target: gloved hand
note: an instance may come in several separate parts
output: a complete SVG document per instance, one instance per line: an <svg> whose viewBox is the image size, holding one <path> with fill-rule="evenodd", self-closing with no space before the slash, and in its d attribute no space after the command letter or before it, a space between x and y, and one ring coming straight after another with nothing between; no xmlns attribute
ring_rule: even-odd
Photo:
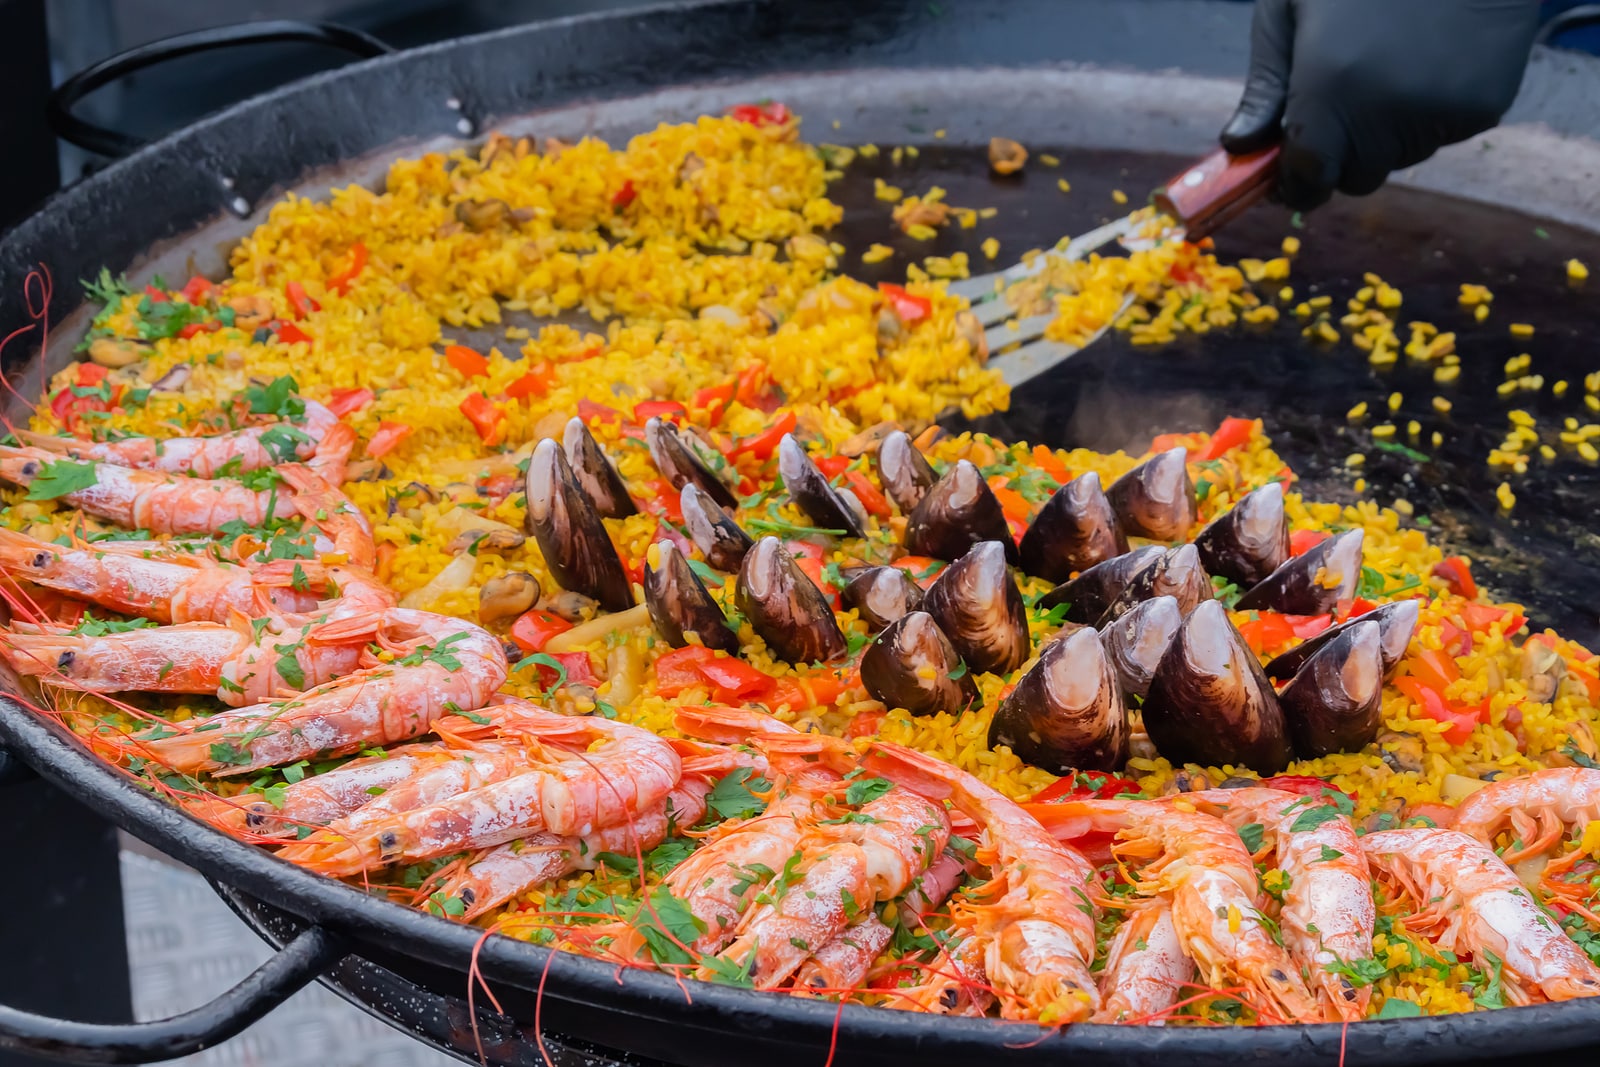
<svg viewBox="0 0 1600 1067"><path fill-rule="evenodd" d="M1538 23L1538 0L1255 0L1250 69L1240 106L1221 134L1222 145L1233 153L1251 152L1282 139L1283 151L1277 197L1294 210L1309 210L1325 202L1335 189L1356 196L1375 191L1392 171L1424 161L1439 148L1493 127L1511 104L1518 90Z"/></svg>

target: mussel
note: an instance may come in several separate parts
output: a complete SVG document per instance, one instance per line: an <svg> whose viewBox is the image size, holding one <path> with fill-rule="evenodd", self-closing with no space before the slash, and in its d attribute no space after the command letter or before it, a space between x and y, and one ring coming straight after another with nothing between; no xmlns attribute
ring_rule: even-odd
<svg viewBox="0 0 1600 1067"><path fill-rule="evenodd" d="M675 648L685 647L689 642L686 635L693 633L704 646L733 654L739 652L739 641L722 611L690 566L689 562L673 541L664 539L654 546L654 563L647 560L643 581L643 598L652 622L665 640Z"/></svg>
<svg viewBox="0 0 1600 1067"><path fill-rule="evenodd" d="M585 490L598 513L604 517L621 519L637 513L637 506L628 493L624 482L581 418L573 417L566 425L563 438L564 453L578 483Z"/></svg>
<svg viewBox="0 0 1600 1067"><path fill-rule="evenodd" d="M745 555L754 542L722 507L707 493L692 481L682 487L680 495L680 508L688 534L713 568L731 573L737 571Z"/></svg>
<svg viewBox="0 0 1600 1067"><path fill-rule="evenodd" d="M1236 604L1238 610L1268 610L1297 615L1318 615L1332 613L1340 600L1348 600L1354 596L1361 575L1363 530L1352 529L1322 542L1278 567L1265 579L1242 594Z"/></svg>
<svg viewBox="0 0 1600 1067"><path fill-rule="evenodd" d="M825 596L795 562L777 538L769 536L758 541L743 558L736 585L736 605L777 656L793 664L829 660L843 654L848 646Z"/></svg>
<svg viewBox="0 0 1600 1067"><path fill-rule="evenodd" d="M1346 631L1367 622L1379 625L1379 647L1384 675L1389 674L1404 655L1418 621L1419 607L1417 600L1391 601L1328 629L1273 659L1264 667L1268 676L1276 680L1292 678L1315 653Z"/></svg>
<svg viewBox="0 0 1600 1067"><path fill-rule="evenodd" d="M1213 600L1202 603L1185 619L1154 672L1141 710L1145 729L1161 755L1175 764L1196 763L1206 766L1246 766L1264 776L1282 772L1292 757L1284 714L1256 656L1232 624L1221 602Z"/></svg>
<svg viewBox="0 0 1600 1067"><path fill-rule="evenodd" d="M1144 546L1089 568L1070 580L1045 593L1038 604L1047 609L1067 605L1064 619L1082 624L1093 624L1100 619L1129 582L1165 556L1165 550L1159 546Z"/></svg>
<svg viewBox="0 0 1600 1067"><path fill-rule="evenodd" d="M1181 447L1175 447L1159 454L1133 468L1119 478L1106 490L1106 494L1126 534L1168 541L1185 540L1196 517L1196 501L1195 488L1187 472L1187 452Z"/></svg>
<svg viewBox="0 0 1600 1067"><path fill-rule="evenodd" d="M967 706L978 696L972 674L948 639L931 616L921 611L912 611L890 624L864 652L860 665L861 679L870 695L892 708L902 708L914 715L930 715L943 711L957 713Z"/></svg>
<svg viewBox="0 0 1600 1067"><path fill-rule="evenodd" d="M576 480L560 446L548 437L537 444L530 460L527 476L526 527L537 541L551 575L564 588L595 599L606 611L622 611L634 605L631 586L625 569L597 511Z"/></svg>
<svg viewBox="0 0 1600 1067"><path fill-rule="evenodd" d="M1045 645L1036 664L1024 674L993 715L988 740L990 746L1007 745L1021 759L1056 774L1069 774L1077 770L1119 770L1128 758L1130 729L1117 677L1094 631L1085 629Z"/></svg>
<svg viewBox="0 0 1600 1067"><path fill-rule="evenodd" d="M844 607L856 609L859 617L873 629L882 629L909 613L921 609L925 593L904 570L894 567L880 566L870 568L854 576L840 593Z"/></svg>
<svg viewBox="0 0 1600 1067"><path fill-rule="evenodd" d="M1006 563L1003 545L996 541L984 541L971 549L943 572L926 593L923 604L974 673L1004 673L1014 670L1028 658L1031 645L1024 602Z"/></svg>
<svg viewBox="0 0 1600 1067"><path fill-rule="evenodd" d="M1056 583L1064 582L1074 574L1127 552L1129 547L1119 521L1102 489L1098 473L1089 471L1073 479L1054 493L1031 522L1018 547L1024 573Z"/></svg>
<svg viewBox="0 0 1600 1067"><path fill-rule="evenodd" d="M910 554L954 561L975 545L991 541L999 542L1008 561L1018 563L1018 552L1001 505L977 468L969 460L959 460L927 492L908 517L904 538L905 547Z"/></svg>
<svg viewBox="0 0 1600 1067"><path fill-rule="evenodd" d="M1138 604L1153 597L1168 596L1175 598L1181 614L1185 616L1201 602L1213 598L1214 591L1210 578L1200 563L1198 552L1193 545L1185 544L1166 551L1150 566L1142 570L1131 579L1112 601L1097 624L1102 627L1124 614Z"/></svg>
<svg viewBox="0 0 1600 1067"><path fill-rule="evenodd" d="M1142 697L1147 693L1155 670L1182 623L1183 613L1177 600L1170 596L1159 596L1144 601L1102 628L1100 632L1101 643L1124 692Z"/></svg>
<svg viewBox="0 0 1600 1067"><path fill-rule="evenodd" d="M1284 511L1282 487L1278 482L1272 482L1244 496L1228 511L1204 528L1195 538L1193 542L1208 573L1222 577L1244 589L1259 583L1290 558L1289 530Z"/></svg>
<svg viewBox="0 0 1600 1067"><path fill-rule="evenodd" d="M779 470L791 501L819 527L839 531L848 536L863 537L866 531L865 513L857 499L847 490L835 490L792 434L784 434L778 449Z"/></svg>
<svg viewBox="0 0 1600 1067"><path fill-rule="evenodd" d="M680 436L676 426L652 416L646 423L645 439L653 463L673 487L681 489L687 483L694 483L720 505L730 509L737 508L738 501L730 488Z"/></svg>
<svg viewBox="0 0 1600 1067"><path fill-rule="evenodd" d="M887 494L903 514L909 514L938 480L938 475L904 430L887 434L878 448L876 459L880 480Z"/></svg>
<svg viewBox="0 0 1600 1067"><path fill-rule="evenodd" d="M1333 753L1359 751L1374 740L1383 724L1381 706L1383 682L1380 623L1364 620L1345 630L1309 657L1300 670L1278 695L1297 757L1310 760Z"/></svg>

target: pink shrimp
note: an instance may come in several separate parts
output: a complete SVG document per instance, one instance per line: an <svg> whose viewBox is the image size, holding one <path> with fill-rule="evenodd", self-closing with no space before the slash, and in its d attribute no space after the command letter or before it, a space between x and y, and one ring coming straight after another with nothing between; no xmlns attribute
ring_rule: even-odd
<svg viewBox="0 0 1600 1067"><path fill-rule="evenodd" d="M343 554L349 564L370 571L376 564L376 547L371 526L363 512L336 487L343 479L342 465L336 473L318 468L319 458L306 465L289 464L277 468L277 473L292 492L295 506L299 513L331 541L334 552Z"/></svg>
<svg viewBox="0 0 1600 1067"><path fill-rule="evenodd" d="M272 801L250 794L243 794L223 807L211 821L226 829L249 832L264 837L293 835L297 828L320 827L350 815L444 759L459 759L451 750L436 744L417 744L393 749L380 756L364 757L282 787L282 793Z"/></svg>
<svg viewBox="0 0 1600 1067"><path fill-rule="evenodd" d="M887 992L893 997L886 1006L940 1015L963 1016L983 1016L995 999L984 970L985 940L974 934L958 934L942 948L937 960L928 968L928 977L921 983L899 986Z"/></svg>
<svg viewBox="0 0 1600 1067"><path fill-rule="evenodd" d="M1103 1023L1144 1022L1159 1026L1165 1022L1160 1015L1178 1002L1180 990L1194 978L1194 964L1185 953L1174 923L1170 901L1163 897L1157 897L1132 912L1112 940L1101 976L1103 1007L1090 1020Z"/></svg>
<svg viewBox="0 0 1600 1067"><path fill-rule="evenodd" d="M1501 856L1508 864L1548 851L1562 839L1566 826L1583 826L1600 820L1600 770L1575 767L1544 769L1525 776L1501 779L1482 787L1462 801L1456 812L1455 828L1491 846L1496 835L1508 825L1522 844Z"/></svg>
<svg viewBox="0 0 1600 1067"><path fill-rule="evenodd" d="M793 992L798 995L840 995L860 987L875 960L887 947L894 932L879 919L875 912L868 912L832 940L815 951L801 964L794 977Z"/></svg>

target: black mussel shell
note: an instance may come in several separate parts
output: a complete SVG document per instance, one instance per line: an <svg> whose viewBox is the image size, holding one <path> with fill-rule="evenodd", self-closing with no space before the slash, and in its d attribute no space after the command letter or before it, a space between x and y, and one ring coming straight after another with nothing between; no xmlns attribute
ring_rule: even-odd
<svg viewBox="0 0 1600 1067"><path fill-rule="evenodd" d="M864 537L866 530L866 522L858 501L846 491L835 490L792 434L785 434L778 447L779 471L791 501L820 528L843 531L845 536Z"/></svg>
<svg viewBox="0 0 1600 1067"><path fill-rule="evenodd" d="M1195 488L1187 472L1187 452L1181 447L1175 447L1146 460L1113 482L1106 492L1126 534L1167 541L1186 540L1197 515Z"/></svg>
<svg viewBox="0 0 1600 1067"><path fill-rule="evenodd" d="M1208 573L1222 577L1244 589L1259 583L1290 558L1289 530L1284 511L1282 486L1274 482L1253 491L1242 498L1228 511L1204 528L1193 540Z"/></svg>
<svg viewBox="0 0 1600 1067"><path fill-rule="evenodd" d="M926 593L923 604L974 673L1007 673L1019 667L1028 657L1031 647L1025 604L1006 563L1003 545L996 541L984 541L971 549L943 572Z"/></svg>
<svg viewBox="0 0 1600 1067"><path fill-rule="evenodd" d="M1071 575L1128 552L1129 546L1118 519L1101 487L1099 475L1092 471L1075 478L1052 495L1030 524L1019 545L1021 567L1025 573L1056 583L1065 582Z"/></svg>
<svg viewBox="0 0 1600 1067"><path fill-rule="evenodd" d="M645 437L651 458L657 468L673 487L680 489L691 481L723 507L734 510L739 503L731 489L721 479L681 437L675 426L655 416L646 422Z"/></svg>
<svg viewBox="0 0 1600 1067"><path fill-rule="evenodd" d="M1300 555L1291 558L1265 579L1242 594L1235 605L1238 610L1268 610L1297 615L1319 615L1334 612L1339 601L1353 598L1361 575L1363 530L1353 529L1323 541Z"/></svg>
<svg viewBox="0 0 1600 1067"><path fill-rule="evenodd" d="M958 653L930 615L913 610L889 625L864 652L860 665L862 682L871 696L892 708L902 708L914 715L928 715L943 712L957 713L969 705L978 695L971 671L964 666Z"/></svg>
<svg viewBox="0 0 1600 1067"><path fill-rule="evenodd" d="M1306 759L1318 758L1336 752L1357 752L1375 740L1383 723L1381 707L1383 683L1380 623L1364 620L1340 634L1312 655L1278 696L1298 758Z"/></svg>
<svg viewBox="0 0 1600 1067"><path fill-rule="evenodd" d="M1042 649L1037 663L1024 674L993 715L988 740L990 746L1007 745L1019 758L1058 775L1080 770L1118 771L1128 759L1130 728L1117 678L1095 632L1086 629L1050 642Z"/></svg>
<svg viewBox="0 0 1600 1067"><path fill-rule="evenodd" d="M1186 544L1166 551L1154 564L1135 575L1111 603L1097 625L1103 626L1132 609L1135 605L1153 597L1170 596L1176 599L1181 615L1186 615L1204 600L1212 599L1214 592L1210 577L1201 565L1195 546Z"/></svg>
<svg viewBox="0 0 1600 1067"><path fill-rule="evenodd" d="M577 482L563 452L553 439L544 439L535 448L528 467L526 521L527 530L536 538L550 573L563 588L594 599L607 611L621 611L633 606L633 595L628 575L597 511Z"/></svg>
<svg viewBox="0 0 1600 1067"><path fill-rule="evenodd" d="M656 545L656 564L652 566L647 563L642 584L645 604L656 629L668 643L677 648L688 646L687 634L694 633L704 646L735 654L739 652L739 641L721 609L693 571L687 559L671 540L663 540Z"/></svg>
<svg viewBox="0 0 1600 1067"><path fill-rule="evenodd" d="M1184 615L1177 600L1170 596L1159 596L1143 601L1099 631L1102 644L1124 692L1142 697L1148 692L1151 678L1162 657L1176 635Z"/></svg>
<svg viewBox="0 0 1600 1067"><path fill-rule="evenodd" d="M1144 546L1087 569L1069 581L1057 586L1042 596L1038 605L1047 609L1066 604L1065 620L1087 625L1092 624L1100 619L1129 582L1163 558L1166 551L1159 546Z"/></svg>
<svg viewBox="0 0 1600 1067"><path fill-rule="evenodd" d="M915 446L910 436L902 430L887 434L878 448L876 459L880 480L886 493L903 514L910 514L926 493L938 480L938 476L927 459Z"/></svg>
<svg viewBox="0 0 1600 1067"><path fill-rule="evenodd" d="M860 618L875 630L889 625L909 613L921 609L925 593L903 569L886 566L870 568L855 575L840 593L844 607L856 609Z"/></svg>
<svg viewBox="0 0 1600 1067"><path fill-rule="evenodd" d="M847 645L826 597L799 567L777 538L768 536L757 542L744 557L736 583L736 605L776 655L792 664L831 660L845 653Z"/></svg>
<svg viewBox="0 0 1600 1067"><path fill-rule="evenodd" d="M1379 627L1379 649L1385 676L1390 672L1404 655L1418 622L1419 606L1417 601L1409 599L1383 604L1363 614L1331 627L1270 661L1265 668L1267 675L1277 681L1293 677L1313 655L1344 632L1367 622L1375 622Z"/></svg>
<svg viewBox="0 0 1600 1067"><path fill-rule="evenodd" d="M564 453L577 481L588 495L596 510L603 518L625 518L637 513L637 506L630 496L623 480L582 419L574 416L566 425L563 440Z"/></svg>
<svg viewBox="0 0 1600 1067"><path fill-rule="evenodd" d="M946 560L957 560L976 544L991 541L1001 542L1006 560L1017 563L1019 556L1001 505L977 468L970 461L960 460L929 490L908 517L904 539L908 553Z"/></svg>
<svg viewBox="0 0 1600 1067"><path fill-rule="evenodd" d="M1202 603L1187 617L1157 667L1142 706L1144 728L1160 754L1174 764L1197 763L1206 766L1234 765L1247 767L1264 776L1281 773L1292 759L1285 718L1273 689L1260 668L1258 659L1232 624L1221 602L1213 600Z"/></svg>
<svg viewBox="0 0 1600 1067"><path fill-rule="evenodd" d="M689 482L682 487L680 495L680 508L686 531L712 567L730 573L737 572L745 555L754 542L719 504L695 483Z"/></svg>

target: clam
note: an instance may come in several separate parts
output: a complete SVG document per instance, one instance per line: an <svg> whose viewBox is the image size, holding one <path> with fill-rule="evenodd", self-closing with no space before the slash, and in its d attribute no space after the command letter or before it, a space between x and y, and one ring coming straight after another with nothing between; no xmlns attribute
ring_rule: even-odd
<svg viewBox="0 0 1600 1067"><path fill-rule="evenodd" d="M704 646L735 654L740 650L737 636L727 623L725 615L691 568L687 559L672 540L663 540L655 545L655 563L647 562L643 582L644 603L657 630L674 648L685 647L689 642L686 635L693 633Z"/></svg>
<svg viewBox="0 0 1600 1067"><path fill-rule="evenodd" d="M1213 600L1202 603L1185 619L1154 672L1142 708L1143 725L1161 755L1175 764L1197 763L1203 766L1243 765L1264 776L1282 772L1292 757L1284 715L1270 682L1262 672L1256 656L1232 624L1221 602Z"/></svg>
<svg viewBox="0 0 1600 1067"><path fill-rule="evenodd" d="M1025 573L1057 583L1065 581L1073 574L1125 553L1129 547L1118 519L1101 487L1099 475L1091 471L1073 479L1050 497L1028 527L1019 546L1021 566Z"/></svg>
<svg viewBox="0 0 1600 1067"><path fill-rule="evenodd" d="M1264 667L1268 676L1276 681L1293 677L1316 652L1348 630L1369 622L1379 625L1379 647L1383 672L1387 675L1404 655L1418 621L1419 606L1417 601L1407 599L1384 604L1328 629L1273 659Z"/></svg>
<svg viewBox="0 0 1600 1067"><path fill-rule="evenodd" d="M1375 621L1362 621L1352 628L1347 628L1311 655L1278 697L1297 756L1306 760L1334 753L1358 751L1375 740L1383 724L1381 709L1383 681L1381 625Z"/></svg>
<svg viewBox="0 0 1600 1067"><path fill-rule="evenodd" d="M1152 675L1181 625L1183 613L1178 601L1170 596L1158 596L1140 603L1101 629L1100 639L1108 660L1116 674L1124 692L1142 697L1148 692Z"/></svg>
<svg viewBox="0 0 1600 1067"><path fill-rule="evenodd" d="M573 417L566 425L563 438L564 453L578 482L589 496L597 511L604 517L621 519L636 514L638 510L619 474L581 418Z"/></svg>
<svg viewBox="0 0 1600 1067"><path fill-rule="evenodd" d="M1016 669L1027 659L1031 645L1024 601L1006 565L1003 545L996 541L981 542L946 569L927 591L923 604L974 673L1004 674Z"/></svg>
<svg viewBox="0 0 1600 1067"><path fill-rule="evenodd" d="M692 481L682 487L680 495L680 509L689 535L711 566L729 573L736 572L753 541L712 497Z"/></svg>
<svg viewBox="0 0 1600 1067"><path fill-rule="evenodd" d="M767 536L758 541L743 558L736 586L736 605L777 656L791 663L825 661L842 655L848 646L825 596L795 562L776 537Z"/></svg>
<svg viewBox="0 0 1600 1067"><path fill-rule="evenodd" d="M1195 489L1187 471L1187 452L1181 447L1175 447L1159 454L1133 468L1114 482L1105 492L1126 534L1168 541L1185 540L1196 517Z"/></svg>
<svg viewBox="0 0 1600 1067"><path fill-rule="evenodd" d="M645 436L648 449L655 466L674 488L680 489L687 483L695 484L719 504L730 509L737 508L738 501L732 491L711 468L699 452L684 441L675 426L653 416L646 424Z"/></svg>
<svg viewBox="0 0 1600 1067"><path fill-rule="evenodd" d="M1269 610L1298 615L1318 615L1332 613L1340 600L1348 600L1354 596L1361 574L1364 531L1352 529L1322 542L1278 567L1268 577L1246 591L1237 601L1237 610Z"/></svg>
<svg viewBox="0 0 1600 1067"><path fill-rule="evenodd" d="M1165 550L1159 546L1144 546L1089 568L1070 580L1045 593L1038 604L1047 609L1066 604L1065 619L1082 624L1092 624L1100 619L1129 582L1165 556Z"/></svg>
<svg viewBox="0 0 1600 1067"><path fill-rule="evenodd" d="M1128 757L1130 728L1116 674L1093 630L1084 629L1047 645L1041 652L1037 663L1021 677L993 715L988 738L989 746L1005 745L1025 761L1056 774L1069 774L1078 770L1119 770Z"/></svg>
<svg viewBox="0 0 1600 1067"><path fill-rule="evenodd" d="M846 536L863 537L866 532L865 514L856 498L846 490L835 490L792 434L785 434L778 447L779 471L791 500L820 528L842 531Z"/></svg>
<svg viewBox="0 0 1600 1067"><path fill-rule="evenodd" d="M880 479L887 494L903 513L909 514L938 480L937 474L924 456L914 445L910 436L903 431L894 431L885 436L878 449L876 458Z"/></svg>
<svg viewBox="0 0 1600 1067"><path fill-rule="evenodd" d="M1006 559L1013 563L1018 562L1018 552L1001 505L977 468L970 461L960 460L927 491L908 517L904 538L908 553L955 561L977 544L991 541L1000 542Z"/></svg>
<svg viewBox="0 0 1600 1067"><path fill-rule="evenodd" d="M1260 582L1290 558L1289 528L1284 514L1282 486L1274 482L1253 491L1242 498L1228 511L1204 528L1193 541L1209 574L1222 577L1246 589Z"/></svg>
<svg viewBox="0 0 1600 1067"><path fill-rule="evenodd" d="M921 609L925 593L903 569L893 567L881 566L869 568L852 577L840 594L844 607L856 609L859 617L874 630L884 628L909 613Z"/></svg>
<svg viewBox="0 0 1600 1067"><path fill-rule="evenodd" d="M548 437L536 446L530 460L527 478L526 527L537 541L552 577L564 588L592 598L608 611L621 611L633 606L632 589L625 569L597 511L576 480L559 445Z"/></svg>
<svg viewBox="0 0 1600 1067"><path fill-rule="evenodd" d="M902 708L914 715L936 714L942 711L957 713L969 705L978 694L971 674L949 640L930 615L921 611L911 611L889 625L864 652L860 665L862 682L871 696L892 708Z"/></svg>
<svg viewBox="0 0 1600 1067"><path fill-rule="evenodd" d="M1108 606L1098 625L1102 626L1126 613L1139 603L1154 597L1169 596L1175 598L1181 615L1188 615L1201 601L1212 599L1214 592L1210 578L1201 565L1195 545L1186 544L1166 551L1150 566L1142 570L1129 581Z"/></svg>

